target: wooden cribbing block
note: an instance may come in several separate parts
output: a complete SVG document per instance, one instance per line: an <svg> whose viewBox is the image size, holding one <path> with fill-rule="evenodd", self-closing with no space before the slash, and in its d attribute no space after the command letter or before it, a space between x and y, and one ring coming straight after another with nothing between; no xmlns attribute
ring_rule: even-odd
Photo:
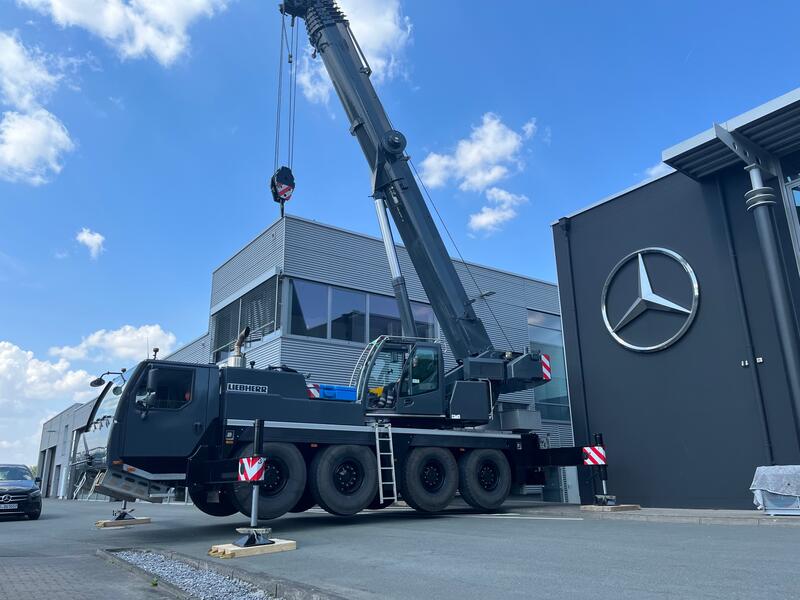
<svg viewBox="0 0 800 600"><path fill-rule="evenodd" d="M581 506L581 511L598 512L611 512L632 511L641 510L641 506L634 504L622 504L618 505L585 505Z"/></svg>
<svg viewBox="0 0 800 600"><path fill-rule="evenodd" d="M232 558L274 553L295 550L297 546L295 541L291 540L277 539L272 539L273 544L247 547L240 547L233 544L224 544L212 546L208 554L213 557L224 558Z"/></svg>
<svg viewBox="0 0 800 600"><path fill-rule="evenodd" d="M122 527L132 525L151 524L151 518L147 517L137 517L132 519L118 520L100 520L95 523L96 527L101 528Z"/></svg>

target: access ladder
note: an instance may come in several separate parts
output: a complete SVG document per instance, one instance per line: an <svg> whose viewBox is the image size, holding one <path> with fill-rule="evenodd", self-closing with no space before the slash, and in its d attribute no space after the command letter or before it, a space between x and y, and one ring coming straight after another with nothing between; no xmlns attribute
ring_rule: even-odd
<svg viewBox="0 0 800 600"><path fill-rule="evenodd" d="M391 427L391 423L375 423L374 429L375 433L375 441L377 464L379 499L382 506L385 501L395 502L397 499L397 491L394 462L393 441Z"/></svg>

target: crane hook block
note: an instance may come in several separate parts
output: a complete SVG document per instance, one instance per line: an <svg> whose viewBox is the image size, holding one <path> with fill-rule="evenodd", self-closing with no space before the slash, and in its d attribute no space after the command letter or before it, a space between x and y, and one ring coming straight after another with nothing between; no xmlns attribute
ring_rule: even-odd
<svg viewBox="0 0 800 600"><path fill-rule="evenodd" d="M271 179L270 184L271 193L275 202L282 204L290 200L295 188L295 179L290 168L282 166L275 173Z"/></svg>

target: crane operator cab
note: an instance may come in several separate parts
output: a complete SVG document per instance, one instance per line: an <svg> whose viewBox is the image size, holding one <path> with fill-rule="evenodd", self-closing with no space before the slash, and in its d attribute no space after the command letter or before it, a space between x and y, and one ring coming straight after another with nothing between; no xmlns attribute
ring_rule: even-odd
<svg viewBox="0 0 800 600"><path fill-rule="evenodd" d="M441 346L437 343L412 339L383 336L369 346L365 363L358 381L358 396L366 408L367 414L386 414L430 416L446 416L444 397L444 369Z"/></svg>

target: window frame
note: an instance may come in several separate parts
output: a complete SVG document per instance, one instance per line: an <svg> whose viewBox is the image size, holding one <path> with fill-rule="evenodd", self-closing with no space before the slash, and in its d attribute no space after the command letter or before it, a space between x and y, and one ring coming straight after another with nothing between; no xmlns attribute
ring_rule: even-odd
<svg viewBox="0 0 800 600"><path fill-rule="evenodd" d="M283 336L307 340L323 341L329 343L350 345L362 347L374 340L377 336L372 333L370 323L373 305L372 298L377 297L384 298L396 304L396 297L359 288L350 287L307 278L286 276L289 285L284 284L285 293L283 305L285 311L281 317ZM302 281L326 287L327 309L326 337L316 337L293 332L293 321L292 306L293 300L292 287L295 281ZM355 293L364 294L366 297L364 321L365 337L364 341L349 340L332 337L332 313L333 293L334 289ZM438 339L440 330L438 321L430 303L411 301L412 305L419 305L430 309L433 320L431 324L434 341Z"/></svg>
<svg viewBox="0 0 800 600"><path fill-rule="evenodd" d="M148 365L137 377L132 388L133 401L131 403L132 408L138 411L137 400L137 391L140 384L147 385L147 375L151 369L155 367L161 369L177 371L185 371L191 373L190 385L189 389L191 393L190 400L184 403L179 407L175 408L147 405L147 411L170 411L177 412L184 409L195 401L195 382L197 369L173 365L160 365L156 362Z"/></svg>
<svg viewBox="0 0 800 600"><path fill-rule="evenodd" d="M532 339L530 328L534 327L551 331L557 331L561 342L560 347L564 363L564 380L566 404L551 402L546 398L541 400L536 397L536 393L534 390L534 406L542 414L542 418L551 421L562 423L572 423L572 416L568 374L568 369L566 361L566 352L563 331L563 321L561 315L544 310L533 308L527 308L527 317L528 337L531 348L538 342ZM557 329L548 325L530 323L531 312L548 317L555 317L558 321L559 328ZM566 408L567 418L563 419L550 417L545 417L544 412L539 409L539 407L557 409L562 409ZM544 384L543 387L550 384Z"/></svg>

